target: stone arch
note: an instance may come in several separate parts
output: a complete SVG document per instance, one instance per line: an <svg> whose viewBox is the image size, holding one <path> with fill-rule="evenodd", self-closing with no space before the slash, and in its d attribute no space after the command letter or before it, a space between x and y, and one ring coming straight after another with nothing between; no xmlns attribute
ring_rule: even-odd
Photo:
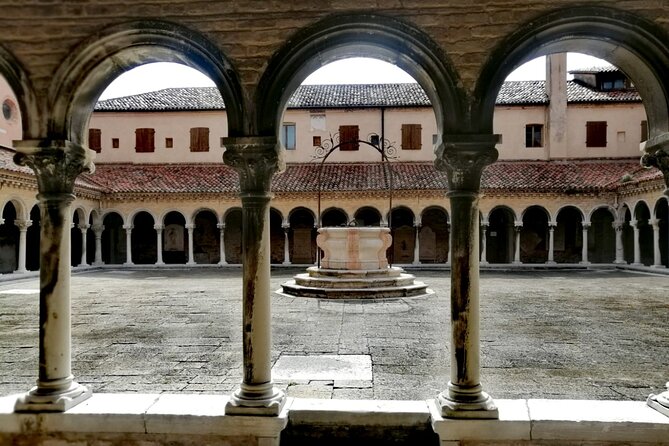
<svg viewBox="0 0 669 446"><path fill-rule="evenodd" d="M102 220L104 227L102 234L102 259L105 264L121 264L126 261L127 256L126 247L126 236L123 227L125 223L121 213L114 210L106 210L103 215Z"/></svg>
<svg viewBox="0 0 669 446"><path fill-rule="evenodd" d="M658 220L659 230L659 239L660 261L663 266L669 267L669 198L663 196L656 201L653 212L654 218Z"/></svg>
<svg viewBox="0 0 669 446"><path fill-rule="evenodd" d="M577 263L582 259L583 241L583 233L582 229L584 221L584 213L578 207L571 205L567 205L561 207L556 213L554 235L554 260L558 263Z"/></svg>
<svg viewBox="0 0 669 446"><path fill-rule="evenodd" d="M412 24L394 17L359 13L331 15L297 32L271 59L260 81L255 95L256 111L255 119L258 134L265 136L274 136L278 134L281 115L290 96L309 74L322 66L340 59L354 56L371 57L393 63L414 77L425 91L433 104L439 134L462 132L463 127L465 95L462 90L457 72L442 50L429 36Z"/></svg>
<svg viewBox="0 0 669 446"><path fill-rule="evenodd" d="M449 214L442 206L431 206L424 209L421 213L421 226L419 234L419 259L421 263L448 263L449 242L450 244Z"/></svg>
<svg viewBox="0 0 669 446"><path fill-rule="evenodd" d="M18 103L16 104L19 110L21 117L21 122L23 133L23 139L34 139L38 138L45 133L46 126L45 117L39 110L41 109L29 77L20 63L8 50L0 45L0 74L8 83Z"/></svg>
<svg viewBox="0 0 669 446"><path fill-rule="evenodd" d="M225 231L224 234L224 245L226 262L230 264L241 264L242 246L242 209L238 207L234 207L227 210L224 214Z"/></svg>
<svg viewBox="0 0 669 446"><path fill-rule="evenodd" d="M381 213L375 208L371 206L364 206L355 211L354 217L357 226L380 226L381 222Z"/></svg>
<svg viewBox="0 0 669 446"><path fill-rule="evenodd" d="M19 219L19 212L12 199L4 204L0 217L3 219L0 225L0 273L11 273L17 270L18 266L19 250L19 228L14 222Z"/></svg>
<svg viewBox="0 0 669 446"><path fill-rule="evenodd" d="M280 264L289 259L285 259L285 238L284 230L282 226L284 221L282 213L276 208L272 207L270 210L270 231L271 263Z"/></svg>
<svg viewBox="0 0 669 446"><path fill-rule="evenodd" d="M3 205L2 210L0 210L0 216L4 211L5 207L9 204L13 205L16 215L16 219L24 219L27 217L26 212L27 208L21 199L14 197L10 197L6 199Z"/></svg>
<svg viewBox="0 0 669 446"><path fill-rule="evenodd" d="M126 224L127 221L129 221L123 214L120 210L113 208L109 208L111 209L106 209L102 212L100 217L102 222L104 222L104 221L109 214L118 214L118 216L120 216L122 225Z"/></svg>
<svg viewBox="0 0 669 446"><path fill-rule="evenodd" d="M609 206L605 205L601 205L593 208L587 218L590 223L589 235L588 258L592 263L612 263L615 261L616 249L616 236L614 227L616 215L615 210Z"/></svg>
<svg viewBox="0 0 669 446"><path fill-rule="evenodd" d="M102 221L100 213L97 209L91 209L88 215L88 223L90 227L86 234L87 234L87 252L86 256L87 264L91 265L96 263L96 252L98 248L96 241L96 236L94 228L95 226L102 225Z"/></svg>
<svg viewBox="0 0 669 446"><path fill-rule="evenodd" d="M522 212L522 228L520 234L520 260L524 263L545 263L548 259L548 226L551 219L550 212L540 205L531 205Z"/></svg>
<svg viewBox="0 0 669 446"><path fill-rule="evenodd" d="M132 261L137 264L155 264L157 261L157 236L155 228L156 221L154 216L149 210L136 210L129 219L133 228L131 233Z"/></svg>
<svg viewBox="0 0 669 446"><path fill-rule="evenodd" d="M486 245L486 260L490 263L511 263L513 260L515 246L514 245L515 238L514 227L516 219L516 214L513 209L505 205L499 205L491 209L486 218L488 225Z"/></svg>
<svg viewBox="0 0 669 446"><path fill-rule="evenodd" d="M414 212L409 208L405 206L399 206L392 209L389 213L389 219L391 234L393 238L392 243L387 252L387 256L390 263L398 263L405 264L412 263L414 259L415 239L416 239L415 218Z"/></svg>
<svg viewBox="0 0 669 446"><path fill-rule="evenodd" d="M218 217L216 212L208 208L201 208L193 214L192 221L194 225L193 242L194 262L200 264L217 264L220 260L220 234L217 226L219 222Z"/></svg>
<svg viewBox="0 0 669 446"><path fill-rule="evenodd" d="M653 258L654 254L653 247L653 230L650 223L651 215L651 208L645 200L638 200L634 207L633 218L635 220L638 231L638 241L640 253L640 263L644 265L649 266L653 264Z"/></svg>
<svg viewBox="0 0 669 446"><path fill-rule="evenodd" d="M195 221L195 217L201 212L211 212L216 218L216 220L217 224L222 222L224 219L224 217L222 221L217 211L209 207L201 207L197 209L191 214L190 222L194 223Z"/></svg>
<svg viewBox="0 0 669 446"><path fill-rule="evenodd" d="M611 214L612 218L617 221L618 217L618 213L615 208L609 205L605 204L602 204L595 206L591 209L587 215L587 221L592 222L593 215L598 212L605 211Z"/></svg>
<svg viewBox="0 0 669 446"><path fill-rule="evenodd" d="M622 236L623 240L623 258L626 263L634 263L634 233L631 224L632 218L632 207L626 203L621 206L620 215L620 221L623 226L623 232Z"/></svg>
<svg viewBox="0 0 669 446"><path fill-rule="evenodd" d="M348 225L349 219L348 214L343 209L335 207L330 207L322 212L321 221L321 227L334 226L344 226Z"/></svg>
<svg viewBox="0 0 669 446"><path fill-rule="evenodd" d="M137 208L133 210L128 214L127 219L128 224L134 225L134 221L137 215L141 213L148 213L157 224L159 220L153 212L147 208Z"/></svg>
<svg viewBox="0 0 669 446"><path fill-rule="evenodd" d="M76 143L87 144L87 127L89 118L98 97L117 76L130 69L145 63L156 62L176 62L198 69L215 83L225 102L230 136L244 134L245 126L243 93L236 70L227 57L203 35L176 23L154 20L144 20L125 23L108 28L81 43L61 65L55 74L49 89L49 104L52 111L49 124L51 137L71 140Z"/></svg>
<svg viewBox="0 0 669 446"><path fill-rule="evenodd" d="M77 206L72 213L72 226L70 230L70 238L71 266L77 266L81 265L84 242L84 233L82 233L81 226L87 224L86 213L82 206Z"/></svg>
<svg viewBox="0 0 669 446"><path fill-rule="evenodd" d="M620 68L635 84L644 102L651 138L669 131L669 92L664 82L669 76L669 38L659 26L643 17L618 9L596 6L569 6L535 18L501 41L492 52L477 81L473 102L472 116L481 117L476 124L478 132L491 132L493 127L493 115L496 97L507 75L524 62L546 54L576 51L604 59Z"/></svg>
<svg viewBox="0 0 669 446"><path fill-rule="evenodd" d="M161 222L164 226L163 233L163 262L169 264L185 264L188 259L188 235L186 227L188 223L186 217L182 212L175 210L170 210L165 212L161 218Z"/></svg>
<svg viewBox="0 0 669 446"><path fill-rule="evenodd" d="M36 271L40 269L40 261L41 257L40 253L41 225L41 210L39 204L34 204L29 212L28 217L32 222L31 226L27 229L27 240L26 263L26 269L30 271Z"/></svg>
<svg viewBox="0 0 669 446"><path fill-rule="evenodd" d="M314 263L316 260L316 239L317 233L315 227L315 215L312 210L305 207L298 207L291 210L288 217L290 229L288 234L289 238L289 253L291 263L303 263L301 264Z"/></svg>

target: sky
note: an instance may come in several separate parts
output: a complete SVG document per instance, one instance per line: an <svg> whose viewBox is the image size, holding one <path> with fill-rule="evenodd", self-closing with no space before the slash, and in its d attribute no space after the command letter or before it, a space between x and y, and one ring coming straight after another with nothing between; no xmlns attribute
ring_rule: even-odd
<svg viewBox="0 0 669 446"><path fill-rule="evenodd" d="M213 82L207 77L198 71L186 66L172 63L153 63L140 66L119 76L101 95L100 100L121 96L125 96L174 87L197 87L214 86ZM399 83L414 82L414 79L402 70L391 64L374 59L350 58L329 64L311 74L303 83L308 84L384 83ZM545 80L545 57L540 57L521 66L512 73L506 80ZM605 61L581 54L575 53L568 53L567 62L567 70L596 66L609 65Z"/></svg>

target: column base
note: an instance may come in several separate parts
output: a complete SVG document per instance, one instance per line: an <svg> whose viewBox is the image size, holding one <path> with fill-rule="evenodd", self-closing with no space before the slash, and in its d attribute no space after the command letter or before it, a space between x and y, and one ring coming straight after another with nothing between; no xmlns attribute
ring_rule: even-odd
<svg viewBox="0 0 669 446"><path fill-rule="evenodd" d="M557 263L557 262L553 260L550 260L545 262L546 265L556 265Z"/></svg>
<svg viewBox="0 0 669 446"><path fill-rule="evenodd" d="M480 260L479 265L489 265L489 262L487 261L481 261Z"/></svg>
<svg viewBox="0 0 669 446"><path fill-rule="evenodd" d="M456 419L499 419L499 412L492 398L486 393L482 391L482 387L479 385L472 388L463 388L456 386L449 382L448 389L442 392L437 399L437 403L441 410L442 417Z"/></svg>
<svg viewBox="0 0 669 446"><path fill-rule="evenodd" d="M669 418L669 390L668 390L657 395L653 394L650 395L647 400L647 405L652 408L656 410ZM668 387L669 389L669 382Z"/></svg>
<svg viewBox="0 0 669 446"><path fill-rule="evenodd" d="M666 266L664 265L659 264L657 265L653 264L655 265L651 265L651 268L664 269L666 269Z"/></svg>
<svg viewBox="0 0 669 446"><path fill-rule="evenodd" d="M633 262L635 263L631 263L630 266L635 266L639 267L646 266L642 263L638 262Z"/></svg>
<svg viewBox="0 0 669 446"><path fill-rule="evenodd" d="M163 262L157 262L153 265L158 266L163 266L166 264Z"/></svg>
<svg viewBox="0 0 669 446"><path fill-rule="evenodd" d="M92 396L92 391L87 387L72 381L69 387L64 390L54 391L45 390L38 387L34 387L28 392L17 399L14 408L15 412L64 412L84 401Z"/></svg>
<svg viewBox="0 0 669 446"><path fill-rule="evenodd" d="M187 262L186 265L189 266L194 266L198 264L195 262Z"/></svg>
<svg viewBox="0 0 669 446"><path fill-rule="evenodd" d="M627 262L623 260L616 260L612 263L617 264L627 264Z"/></svg>
<svg viewBox="0 0 669 446"><path fill-rule="evenodd" d="M121 265L124 266L133 266L136 265L132 262L125 262Z"/></svg>
<svg viewBox="0 0 669 446"><path fill-rule="evenodd" d="M524 264L520 261L513 261L512 264L515 265L521 265Z"/></svg>
<svg viewBox="0 0 669 446"><path fill-rule="evenodd" d="M591 262L587 261L581 261L580 260L579 265L591 265Z"/></svg>
<svg viewBox="0 0 669 446"><path fill-rule="evenodd" d="M234 392L226 406L225 411L225 415L244 415L267 416L278 416L286 402L286 397L284 392L274 387L272 382L258 385L250 385L242 383L240 389Z"/></svg>

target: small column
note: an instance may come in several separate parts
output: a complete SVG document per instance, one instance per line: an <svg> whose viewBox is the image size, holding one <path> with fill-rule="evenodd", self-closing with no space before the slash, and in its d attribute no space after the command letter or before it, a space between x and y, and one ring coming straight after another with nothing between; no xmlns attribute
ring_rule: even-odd
<svg viewBox="0 0 669 446"><path fill-rule="evenodd" d="M126 233L126 262L122 265L126 266L130 266L134 265L132 258L132 252L131 233L134 226L129 224L122 226Z"/></svg>
<svg viewBox="0 0 669 446"><path fill-rule="evenodd" d="M615 257L614 264L625 264L624 255L623 234L624 222L618 221L614 221L612 225L615 231Z"/></svg>
<svg viewBox="0 0 669 446"><path fill-rule="evenodd" d="M224 234L225 236L225 223L218 223L217 226L220 232L220 243L219 241L220 256L219 265L226 265L227 263L225 253Z"/></svg>
<svg viewBox="0 0 669 446"><path fill-rule="evenodd" d="M80 266L88 266L87 259L87 232L91 225L84 223L80 223L79 226L82 235L81 254L81 259Z"/></svg>
<svg viewBox="0 0 669 446"><path fill-rule="evenodd" d="M487 256L487 231L489 226L487 221L482 221L480 226L481 226L482 235L481 240L481 250L480 265L488 265Z"/></svg>
<svg viewBox="0 0 669 446"><path fill-rule="evenodd" d="M269 214L271 197L270 185L273 174L279 170L281 166L277 151L277 137L229 137L224 139L224 162L239 172L240 182L240 194L242 205L242 335L243 357L243 379L239 389L234 392L226 406L226 414L247 415L278 416L286 400L285 394L274 386L271 376L271 334L270 233Z"/></svg>
<svg viewBox="0 0 669 446"><path fill-rule="evenodd" d="M660 220L653 218L648 222L652 225L653 231L653 243L654 261L652 267L655 268L665 268L661 261L660 240Z"/></svg>
<svg viewBox="0 0 669 446"><path fill-rule="evenodd" d="M187 265L191 266L197 264L194 260L194 233L195 225L191 223L185 225L188 232L188 256Z"/></svg>
<svg viewBox="0 0 669 446"><path fill-rule="evenodd" d="M582 259L580 264L585 265L589 265L590 263L588 259L588 232L590 225L589 221L582 223Z"/></svg>
<svg viewBox="0 0 669 446"><path fill-rule="evenodd" d="M555 228L557 224L554 222L550 222L548 227L549 229L549 244L547 264L555 264L554 257L554 234Z"/></svg>
<svg viewBox="0 0 669 446"><path fill-rule="evenodd" d="M99 266L103 264L102 257L102 234L105 228L104 225L99 225L94 224L91 229L93 230L95 237L95 256L94 265Z"/></svg>
<svg viewBox="0 0 669 446"><path fill-rule="evenodd" d="M521 264L520 255L520 248L521 234L523 223L516 221L514 225L514 240L515 244L514 259L513 264Z"/></svg>
<svg viewBox="0 0 669 446"><path fill-rule="evenodd" d="M14 160L18 165L26 165L34 170L39 191L38 198L41 216L40 233L40 296L38 374L37 385L16 400L15 412L63 412L85 400L91 396L91 390L77 383L71 373L71 321L70 298L70 267L71 263L70 228L72 216L70 206L74 198L73 192L75 179L82 171L93 171L89 150L69 141L46 139L14 141L16 153Z"/></svg>
<svg viewBox="0 0 669 446"><path fill-rule="evenodd" d="M14 224L19 228L19 246L17 270L15 271L18 273L23 273L27 272L26 266L27 234L27 230L32 224L32 220L15 220Z"/></svg>
<svg viewBox="0 0 669 446"><path fill-rule="evenodd" d="M282 263L283 265L287 265L291 264L290 257L289 236L290 224L291 223L283 221L282 226L284 233L284 259Z"/></svg>
<svg viewBox="0 0 669 446"><path fill-rule="evenodd" d="M634 237L634 259L632 265L635 266L642 266L640 259L640 232L638 227L639 223L637 220L631 220L630 223L633 229Z"/></svg>
<svg viewBox="0 0 669 446"><path fill-rule="evenodd" d="M447 222L447 228L449 235L449 241L447 255L446 264L449 265L451 264L452 241L452 235L451 224Z"/></svg>
<svg viewBox="0 0 669 446"><path fill-rule="evenodd" d="M446 389L438 395L437 404L444 418L487 419L498 418L498 410L491 397L483 391L480 381L480 372L479 248L479 210L478 206L481 174L485 166L493 162L498 157L494 146L497 140L497 135L449 135L437 151L436 168L448 172L448 195L451 205L452 224L451 241L451 315L450 380Z"/></svg>
<svg viewBox="0 0 669 446"><path fill-rule="evenodd" d="M419 236L421 225L418 221L414 226L415 230L415 240L414 253L412 265L419 265L420 263L420 259L419 257L420 255Z"/></svg>
<svg viewBox="0 0 669 446"><path fill-rule="evenodd" d="M157 260L155 264L158 266L162 266L165 265L163 258L163 243L162 238L164 227L164 225L160 224L154 224L154 228L156 231L156 236L157 256Z"/></svg>

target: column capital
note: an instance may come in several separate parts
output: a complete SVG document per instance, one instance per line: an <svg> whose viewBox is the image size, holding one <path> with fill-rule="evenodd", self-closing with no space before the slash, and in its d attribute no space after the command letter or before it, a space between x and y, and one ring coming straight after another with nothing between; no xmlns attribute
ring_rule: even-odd
<svg viewBox="0 0 669 446"><path fill-rule="evenodd" d="M629 221L630 226L634 229L638 229L638 220L634 219Z"/></svg>
<svg viewBox="0 0 669 446"><path fill-rule="evenodd" d="M135 227L131 224L124 224L122 227L123 229L127 230L131 230Z"/></svg>
<svg viewBox="0 0 669 446"><path fill-rule="evenodd" d="M30 167L35 172L39 193L45 195L73 194L75 177L84 172L92 173L95 169L92 160L95 152L87 149L80 145L68 140L45 140L25 140L17 141L14 146L17 152L14 156L14 162L19 165Z"/></svg>
<svg viewBox="0 0 669 446"><path fill-rule="evenodd" d="M186 225L185 223L185 228L188 230L192 230L196 227L194 223L187 223Z"/></svg>
<svg viewBox="0 0 669 446"><path fill-rule="evenodd" d="M13 224L19 228L19 230L24 231L28 229L32 224L32 220L28 220L16 219Z"/></svg>
<svg viewBox="0 0 669 446"><path fill-rule="evenodd" d="M498 157L498 152L495 147L499 139L499 135L489 134L452 134L443 136L443 142L439 147L436 154L435 167L439 170L448 172L449 192L461 191L478 192L480 188L480 179L484 167L496 161Z"/></svg>
<svg viewBox="0 0 669 446"><path fill-rule="evenodd" d="M669 133L664 133L648 139L645 144L644 151L646 152L641 159L641 164L646 167L655 167L662 171L666 187L664 191L665 195L669 196Z"/></svg>
<svg viewBox="0 0 669 446"><path fill-rule="evenodd" d="M101 234L104 230L105 229L104 225L98 224L93 224L91 227L91 228L96 235L99 234Z"/></svg>
<svg viewBox="0 0 669 446"><path fill-rule="evenodd" d="M515 221L514 224L514 230L518 232L522 229L523 225L523 222L519 221Z"/></svg>
<svg viewBox="0 0 669 446"><path fill-rule="evenodd" d="M415 224L414 222L414 226L416 229L420 229L422 227L422 223L420 222L416 222Z"/></svg>
<svg viewBox="0 0 669 446"><path fill-rule="evenodd" d="M285 222L283 223L282 223L281 227L286 231L290 229L290 223L286 222Z"/></svg>
<svg viewBox="0 0 669 446"><path fill-rule="evenodd" d="M225 223L217 223L217 228L221 230L225 230Z"/></svg>
<svg viewBox="0 0 669 446"><path fill-rule="evenodd" d="M589 222L582 222L582 229L585 230L589 229L591 225L591 223Z"/></svg>
<svg viewBox="0 0 669 446"><path fill-rule="evenodd" d="M223 155L224 162L239 173L242 194L268 194L270 189L271 181L274 174L285 169L285 164L280 156L279 144L276 137L247 136L249 137L228 137L223 140L225 151Z"/></svg>
<svg viewBox="0 0 669 446"><path fill-rule="evenodd" d="M615 231L622 231L624 227L624 221L616 221L612 222L612 227L613 227Z"/></svg>
<svg viewBox="0 0 669 446"><path fill-rule="evenodd" d="M162 231L164 229L164 225L160 224L154 224L154 229L158 231Z"/></svg>
<svg viewBox="0 0 669 446"><path fill-rule="evenodd" d="M82 223L78 224L79 229L83 232L87 231L91 226L91 225L85 223Z"/></svg>
<svg viewBox="0 0 669 446"><path fill-rule="evenodd" d="M653 229L659 229L660 220L656 218L653 218L648 221L651 226L652 224Z"/></svg>

